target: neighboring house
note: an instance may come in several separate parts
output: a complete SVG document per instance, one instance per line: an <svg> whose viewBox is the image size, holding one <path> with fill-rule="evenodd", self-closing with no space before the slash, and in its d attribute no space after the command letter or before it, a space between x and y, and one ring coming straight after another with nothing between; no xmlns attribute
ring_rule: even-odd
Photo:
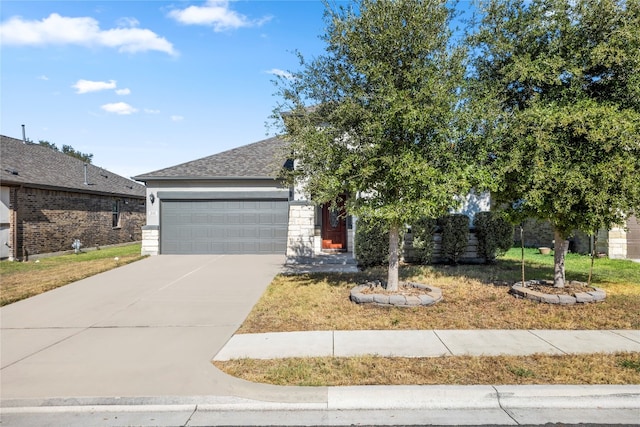
<svg viewBox="0 0 640 427"><path fill-rule="evenodd" d="M637 216L630 216L624 226L616 227L610 230L599 230L596 243L598 253L605 253L611 259L633 259L640 260L640 223ZM541 221L530 219L524 223L523 232L524 246L529 247L553 247L554 232L551 224L547 221ZM585 254L591 253L594 242L592 238L584 233L576 231L570 238L570 251ZM516 227L516 239L519 245L520 240L519 233L519 227Z"/></svg>
<svg viewBox="0 0 640 427"><path fill-rule="evenodd" d="M0 259L28 260L30 256L73 250L72 245L78 238L83 248L112 245L141 240L141 229L145 219L145 188L138 183L68 155L40 145L5 136L0 136Z"/></svg>
<svg viewBox="0 0 640 427"><path fill-rule="evenodd" d="M602 236L599 237L605 252L610 258L619 259L629 259L640 260L640 219L636 216L631 216L627 221L626 226L615 228L606 232L601 232Z"/></svg>

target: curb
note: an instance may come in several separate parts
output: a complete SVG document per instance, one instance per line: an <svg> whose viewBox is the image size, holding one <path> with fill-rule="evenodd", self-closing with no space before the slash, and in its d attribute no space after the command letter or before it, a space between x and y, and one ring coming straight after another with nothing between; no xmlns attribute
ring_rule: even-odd
<svg viewBox="0 0 640 427"><path fill-rule="evenodd" d="M113 427L132 426L266 426L290 425L300 426L395 425L543 425L551 423L634 426L640 418L640 386L499 386L482 385L478 386L377 386L329 387L324 401L305 403L270 402L226 396L136 398L19 400L3 401L0 410L3 426L36 426L65 425L69 427L83 427L94 425Z"/></svg>
<svg viewBox="0 0 640 427"><path fill-rule="evenodd" d="M233 396L203 396L175 397L56 399L2 400L1 413L52 412L86 412L98 410L102 412L121 411L162 412L180 410L235 411L304 410L378 410L471 409L545 408L554 409L582 409L589 408L612 409L640 409L640 385L505 385L437 386L356 386L328 387L326 401L293 403L264 401Z"/></svg>

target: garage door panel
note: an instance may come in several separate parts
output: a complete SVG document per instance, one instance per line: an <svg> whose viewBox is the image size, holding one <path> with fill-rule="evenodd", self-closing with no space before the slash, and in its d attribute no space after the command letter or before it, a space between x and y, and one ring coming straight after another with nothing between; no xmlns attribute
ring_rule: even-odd
<svg viewBox="0 0 640 427"><path fill-rule="evenodd" d="M286 249L288 218L288 202L284 200L200 200L196 201L174 200L163 200L161 204L161 253L170 254L203 254L284 253Z"/></svg>

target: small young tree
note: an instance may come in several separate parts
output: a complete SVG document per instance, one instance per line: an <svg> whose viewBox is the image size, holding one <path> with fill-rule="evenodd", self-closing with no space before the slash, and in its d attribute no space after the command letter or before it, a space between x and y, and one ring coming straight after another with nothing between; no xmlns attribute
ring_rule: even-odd
<svg viewBox="0 0 640 427"><path fill-rule="evenodd" d="M292 142L293 156L300 161L295 174L316 203L331 203L345 193L349 196L345 207L349 213L378 219L389 230L389 264L387 288L394 291L398 287L399 229L416 218L441 216L456 204L455 195L468 193L477 168L473 167L461 137L460 92L465 72L463 51L452 46L450 23L454 12L441 0L359 0L347 7L333 9L325 2L327 31L323 38L327 45L325 54L307 63L300 54L301 71L293 72L291 78L282 78L276 83L283 103L275 109L275 118L283 117L284 131Z"/></svg>
<svg viewBox="0 0 640 427"><path fill-rule="evenodd" d="M499 190L494 193L498 205L505 204L516 210L518 217L529 216L550 221L554 228L555 244L555 262L554 283L557 288L565 285L564 255L566 251L566 240L575 228L592 235L600 228L610 228L625 221L626 217L640 208L640 35L640 2L619 0L513 0L507 1L491 0L482 3L482 21L470 40L475 52L475 99L486 106L482 121L492 125L490 138L494 145L496 177L500 179Z"/></svg>
<svg viewBox="0 0 640 427"><path fill-rule="evenodd" d="M87 163L92 163L93 154L87 153L83 153L74 149L71 145L62 145L62 153L66 154L72 157L74 157ZM39 145L49 148L55 151L60 151L56 145L57 144L44 140L39 140Z"/></svg>

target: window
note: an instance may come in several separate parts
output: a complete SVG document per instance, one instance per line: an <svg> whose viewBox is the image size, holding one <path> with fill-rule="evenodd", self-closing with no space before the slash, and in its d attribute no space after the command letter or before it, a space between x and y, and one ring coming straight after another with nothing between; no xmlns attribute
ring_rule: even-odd
<svg viewBox="0 0 640 427"><path fill-rule="evenodd" d="M116 199L113 203L112 208L112 227L115 228L119 228L120 226L120 201Z"/></svg>

